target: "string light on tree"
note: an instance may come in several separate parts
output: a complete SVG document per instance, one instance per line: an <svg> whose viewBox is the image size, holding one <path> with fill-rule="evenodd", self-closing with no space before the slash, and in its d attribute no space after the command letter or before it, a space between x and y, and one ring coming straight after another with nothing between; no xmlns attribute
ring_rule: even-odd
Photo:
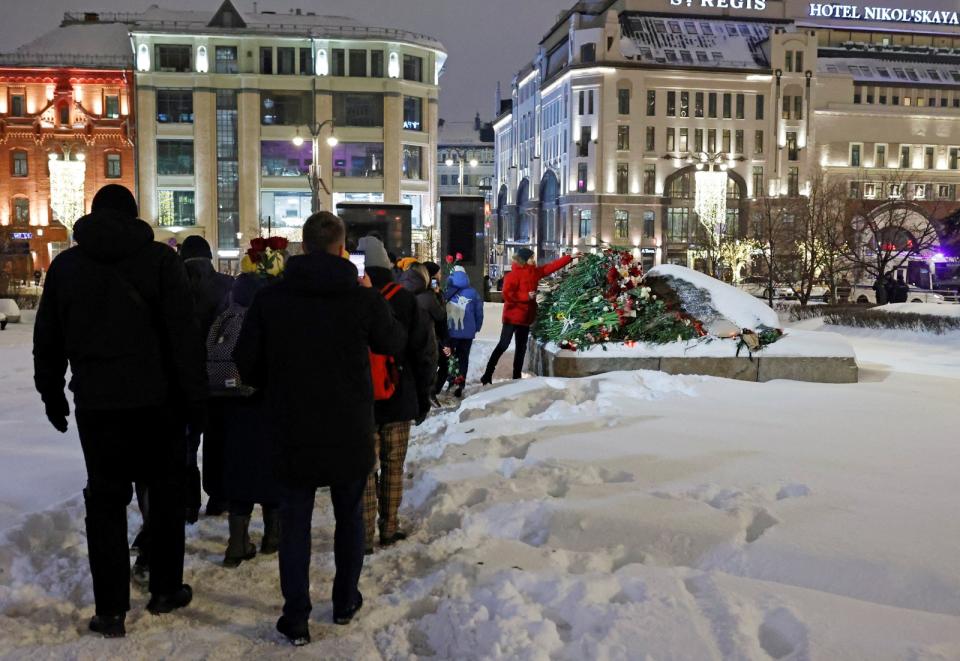
<svg viewBox="0 0 960 661"><path fill-rule="evenodd" d="M49 157L50 183L50 203L55 219L71 231L76 220L84 214L84 187L86 167L84 153L78 153L72 161L69 150L65 150L62 160L56 153L51 153Z"/></svg>

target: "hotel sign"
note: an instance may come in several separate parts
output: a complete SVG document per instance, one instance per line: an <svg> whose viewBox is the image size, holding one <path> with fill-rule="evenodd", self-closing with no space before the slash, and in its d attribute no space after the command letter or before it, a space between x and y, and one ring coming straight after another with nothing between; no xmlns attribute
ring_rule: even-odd
<svg viewBox="0 0 960 661"><path fill-rule="evenodd" d="M864 6L826 3L809 3L808 15L813 18L828 18L869 21L948 25L960 25L960 16L957 11L916 9L911 8Z"/></svg>
<svg viewBox="0 0 960 661"><path fill-rule="evenodd" d="M672 6L680 6L704 8L727 9L742 9L760 11L764 11L767 6L767 0L669 0Z"/></svg>

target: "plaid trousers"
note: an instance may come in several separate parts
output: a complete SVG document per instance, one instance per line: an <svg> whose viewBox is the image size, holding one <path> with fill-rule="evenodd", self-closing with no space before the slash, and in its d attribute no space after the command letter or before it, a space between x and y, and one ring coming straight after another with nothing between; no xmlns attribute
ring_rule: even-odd
<svg viewBox="0 0 960 661"><path fill-rule="evenodd" d="M383 424L377 428L376 450L379 461L379 476L377 466L368 478L363 500L366 547L372 548L378 521L381 541L388 539L398 531L398 511L401 503L403 490L403 469L410 435L411 421ZM377 516L379 508L379 521Z"/></svg>

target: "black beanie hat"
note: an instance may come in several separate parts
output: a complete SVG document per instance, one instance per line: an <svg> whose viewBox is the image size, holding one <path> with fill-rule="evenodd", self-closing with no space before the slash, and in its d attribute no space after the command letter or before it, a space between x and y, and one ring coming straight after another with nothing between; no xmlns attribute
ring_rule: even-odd
<svg viewBox="0 0 960 661"><path fill-rule="evenodd" d="M433 278L438 274L440 270L440 266L436 263L431 261L426 261L428 262L423 262L423 266L425 266L430 277Z"/></svg>
<svg viewBox="0 0 960 661"><path fill-rule="evenodd" d="M183 260L198 258L212 259L212 252L209 244L204 237L196 235L190 235L183 240L180 249L180 255Z"/></svg>
<svg viewBox="0 0 960 661"><path fill-rule="evenodd" d="M91 208L91 212L95 212L107 209L113 210L127 217L136 218L139 216L137 203L132 193L124 186L117 184L110 184L102 187L95 195L92 201Z"/></svg>
<svg viewBox="0 0 960 661"><path fill-rule="evenodd" d="M527 248L521 248L516 251L516 255L522 263L528 262L534 255L533 251Z"/></svg>

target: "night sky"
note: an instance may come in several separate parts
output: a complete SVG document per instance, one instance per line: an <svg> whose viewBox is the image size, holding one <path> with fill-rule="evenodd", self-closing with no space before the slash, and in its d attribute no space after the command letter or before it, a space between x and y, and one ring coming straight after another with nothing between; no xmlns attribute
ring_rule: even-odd
<svg viewBox="0 0 960 661"><path fill-rule="evenodd" d="M574 0L301 0L266 0L258 3L258 8L287 12L292 6L325 14L350 16L370 26L398 27L440 38L449 53L446 71L442 78L441 116L451 122L471 121L476 110L486 119L493 117L496 81L501 80L507 92L512 75L534 56L537 44L561 12L574 5ZM4 15L0 27L0 52L11 50L57 26L65 10L115 10L138 11L155 2L169 8L208 8L211 13L220 5L219 0L93 0L13 0L4 2ZM956 9L960 0L833 0L845 4L911 7L930 9ZM240 11L252 11L252 0L234 0Z"/></svg>

